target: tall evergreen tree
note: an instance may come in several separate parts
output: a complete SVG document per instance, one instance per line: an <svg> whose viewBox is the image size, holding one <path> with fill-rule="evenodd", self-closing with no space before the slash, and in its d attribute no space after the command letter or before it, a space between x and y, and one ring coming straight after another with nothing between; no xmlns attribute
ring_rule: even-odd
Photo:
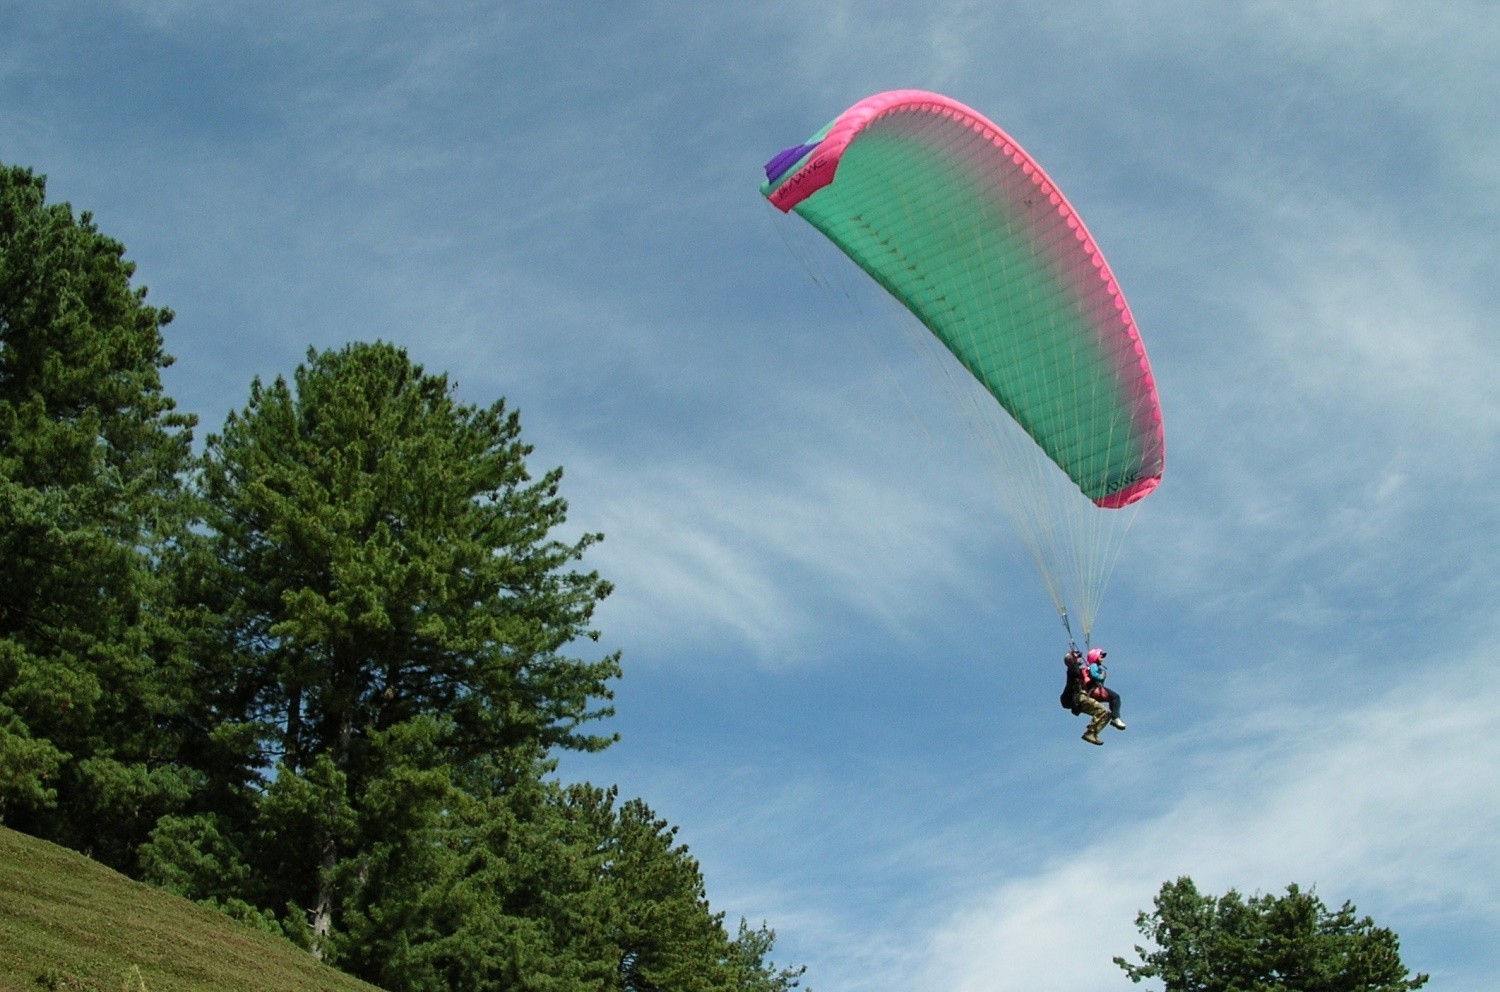
<svg viewBox="0 0 1500 992"><path fill-rule="evenodd" d="M1400 958L1398 937L1388 929L1375 926L1370 917L1359 917L1351 902L1331 911L1314 893L1290 884L1284 895L1257 895L1246 898L1233 890L1220 897L1200 893L1190 877L1163 884L1151 913L1138 913L1137 928L1156 945L1152 950L1137 946L1138 964L1116 956L1114 960L1134 982L1160 979L1166 992L1407 992L1424 986L1429 976L1410 973Z"/></svg>
<svg viewBox="0 0 1500 992"><path fill-rule="evenodd" d="M276 836L269 906L288 898L310 909L317 946L325 945L337 924L336 882L360 845L358 832L388 770L386 741L408 723L443 715L439 738L430 742L451 766L466 767L491 755L555 748L599 749L613 738L585 732L586 723L608 714L609 681L620 673L616 654L586 661L571 654L582 639L598 639L589 622L611 587L597 575L573 567L600 535L565 542L551 535L566 521L558 469L532 479L517 414L500 401L485 409L458 403L445 376L429 375L389 344L354 344L337 351L311 352L292 380L252 383L250 402L208 440L201 470L215 571L203 590L223 624L228 647L211 673L218 739L254 744L243 766L271 772L265 798L282 820L265 824Z"/></svg>
<svg viewBox="0 0 1500 992"><path fill-rule="evenodd" d="M124 259L124 246L100 233L88 212L75 218L68 204L46 204L45 179L21 168L0 166L0 562L0 816L15 827L83 849L116 866L129 869L133 850L160 816L180 807L192 787L179 759L176 730L188 689L180 633L163 564L192 514L182 481L190 462L192 417L178 413L163 390L160 372L172 362L163 350L162 329L173 315L145 303L146 289L131 287L134 264Z"/></svg>

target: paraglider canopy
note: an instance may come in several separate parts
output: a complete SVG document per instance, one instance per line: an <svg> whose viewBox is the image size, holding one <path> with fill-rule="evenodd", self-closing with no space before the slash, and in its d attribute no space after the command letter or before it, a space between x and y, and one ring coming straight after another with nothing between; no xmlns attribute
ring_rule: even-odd
<svg viewBox="0 0 1500 992"><path fill-rule="evenodd" d="M767 163L763 195L782 212L793 210L826 235L920 320L1096 506L1115 509L1134 503L1154 490L1162 477L1165 445L1157 388L1134 320L1109 266L1082 220L1045 172L1014 140L977 112L945 96L918 90L895 90L859 101L806 142L790 147Z"/></svg>
<svg viewBox="0 0 1500 992"><path fill-rule="evenodd" d="M782 151L767 162L761 192L781 212L795 212L829 239L918 320L924 342L936 342L944 377L996 456L1002 502L1042 573L1072 642L1070 615L1080 621L1086 646L1099 600L1137 504L1160 485L1166 444L1157 388L1134 317L1092 234L1050 177L1014 139L976 111L946 96L919 90L894 90L860 100L807 140Z"/></svg>

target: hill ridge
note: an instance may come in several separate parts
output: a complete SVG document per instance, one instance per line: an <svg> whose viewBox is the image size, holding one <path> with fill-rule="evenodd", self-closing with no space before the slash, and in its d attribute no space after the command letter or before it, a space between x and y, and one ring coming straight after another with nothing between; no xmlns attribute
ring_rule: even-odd
<svg viewBox="0 0 1500 992"><path fill-rule="evenodd" d="M78 853L0 826L0 992L122 992L348 992L380 992L377 988L320 963L291 943L242 924L216 911L131 879Z"/></svg>

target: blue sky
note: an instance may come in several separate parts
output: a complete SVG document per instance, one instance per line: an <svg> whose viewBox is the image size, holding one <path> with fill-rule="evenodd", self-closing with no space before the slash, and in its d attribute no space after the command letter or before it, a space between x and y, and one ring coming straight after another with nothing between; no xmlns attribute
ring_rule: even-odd
<svg viewBox="0 0 1500 992"><path fill-rule="evenodd" d="M1486 688L1500 643L1496 621L1500 412L1500 251L1500 10L1487 3L876 2L209 2L33 3L0 1L0 161L29 166L126 246L152 301L170 307L168 391L211 432L245 399L251 377L290 373L309 349L383 338L454 378L465 400L518 405L538 470L564 465L571 528L607 534L589 562L618 586L598 617L606 648L625 652L613 750L564 760L563 775L619 785L674 823L702 863L714 907L776 928L779 961L805 963L817 992L1090 992L1129 987L1110 959L1138 941L1132 920L1166 880L1189 874L1205 889L1278 892L1294 881L1398 931L1406 959L1446 992L1487 991L1500 964L1500 768ZM1019 140L1056 179L1104 247L1146 338L1167 411L1167 479L1142 509L1097 623L1131 727L1092 749L1056 703L1063 640L1039 581L1011 538L975 449L887 310L811 280L782 218L757 195L761 163L870 92L934 88L979 109Z"/></svg>

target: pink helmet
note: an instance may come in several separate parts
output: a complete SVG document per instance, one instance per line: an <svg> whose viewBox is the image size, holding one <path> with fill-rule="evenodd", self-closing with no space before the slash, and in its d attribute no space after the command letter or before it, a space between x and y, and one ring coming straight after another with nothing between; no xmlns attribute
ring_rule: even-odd
<svg viewBox="0 0 1500 992"><path fill-rule="evenodd" d="M1090 664L1096 663L1102 660L1108 653L1100 648L1093 648L1088 651L1087 660Z"/></svg>

